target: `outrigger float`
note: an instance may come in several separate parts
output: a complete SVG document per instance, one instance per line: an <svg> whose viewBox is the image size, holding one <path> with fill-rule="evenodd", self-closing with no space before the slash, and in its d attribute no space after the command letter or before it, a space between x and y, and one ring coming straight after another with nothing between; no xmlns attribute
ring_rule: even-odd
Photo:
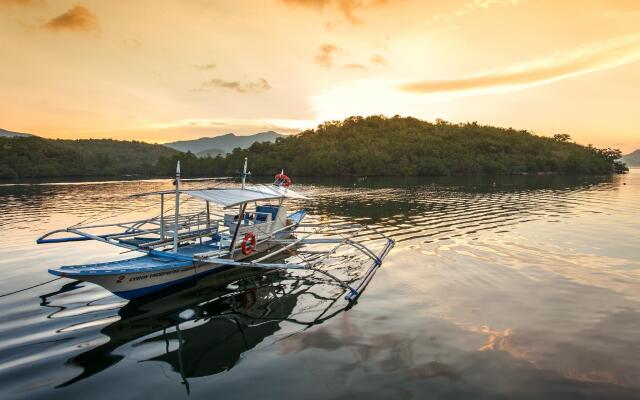
<svg viewBox="0 0 640 400"><path fill-rule="evenodd" d="M37 244L73 242L93 240L144 254L136 257L118 261L59 267L48 271L54 275L94 283L125 299L137 298L204 275L232 268L247 268L305 270L324 275L346 289L346 300L353 302L362 294L394 245L394 241L379 231L359 224L343 223L334 225L323 223L303 223L306 213L303 209L289 214L284 202L291 199L301 201L310 199L290 189L291 179L282 172L276 175L272 185L246 185L247 163L245 159L241 188L181 189L179 161L176 169L175 190L160 191L138 194L133 196L158 196L160 201L160 214L151 218L110 224L77 225L52 231L37 239ZM340 257L354 261L354 252L369 262L362 262L367 268L362 277L341 279L323 267L330 264L328 260ZM201 201L204 207L194 212L180 213L182 195ZM175 196L173 215L169 215L165 207L165 196ZM213 214L211 204L221 207L223 214ZM235 212L223 212L234 208Z"/></svg>

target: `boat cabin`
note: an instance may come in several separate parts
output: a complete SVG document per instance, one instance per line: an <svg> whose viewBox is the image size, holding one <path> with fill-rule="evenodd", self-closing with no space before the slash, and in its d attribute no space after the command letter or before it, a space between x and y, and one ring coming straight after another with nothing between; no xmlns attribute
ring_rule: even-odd
<svg viewBox="0 0 640 400"><path fill-rule="evenodd" d="M275 205L271 204L266 204L258 205L256 202L254 211L245 211L240 226L240 235L252 231L259 237L279 228L286 226L287 216L287 211L286 206L280 203ZM229 228L230 233L234 233L238 225L239 213L224 213L224 226Z"/></svg>

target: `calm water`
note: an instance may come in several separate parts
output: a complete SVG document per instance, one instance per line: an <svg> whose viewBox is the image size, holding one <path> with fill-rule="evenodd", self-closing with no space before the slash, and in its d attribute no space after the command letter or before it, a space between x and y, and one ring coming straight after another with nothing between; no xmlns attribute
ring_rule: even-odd
<svg viewBox="0 0 640 400"><path fill-rule="evenodd" d="M0 398L94 399L163 398L229 399L266 398L462 398L640 398L640 170L613 177L530 177L504 178L329 181L296 182L296 187L316 197L306 208L321 220L353 219L375 225L398 241L369 288L354 307L345 311L340 289L318 277L302 273L274 273L263 277L241 272L213 275L150 300L127 302L94 285L63 279L0 299ZM139 215L149 199L127 199L128 194L171 186L167 181L120 182L0 186L0 294L51 280L47 268L128 257L109 246L92 243L35 246L35 239L45 231L70 225L98 214L120 214L125 220Z"/></svg>

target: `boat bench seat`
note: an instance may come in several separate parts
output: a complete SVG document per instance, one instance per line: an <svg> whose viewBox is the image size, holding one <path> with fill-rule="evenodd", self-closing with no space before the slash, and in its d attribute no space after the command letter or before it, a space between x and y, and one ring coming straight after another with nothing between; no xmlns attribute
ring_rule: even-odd
<svg viewBox="0 0 640 400"><path fill-rule="evenodd" d="M259 213L271 214L272 218L271 219L272 221L276 220L276 217L279 210L279 206L267 205L261 205L256 207L256 212Z"/></svg>

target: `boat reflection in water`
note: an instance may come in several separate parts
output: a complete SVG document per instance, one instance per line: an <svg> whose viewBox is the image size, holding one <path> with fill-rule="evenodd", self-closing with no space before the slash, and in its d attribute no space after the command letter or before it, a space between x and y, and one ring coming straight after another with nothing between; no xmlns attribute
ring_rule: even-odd
<svg viewBox="0 0 640 400"><path fill-rule="evenodd" d="M109 338L108 342L71 358L67 361L68 365L83 368L82 373L58 386L68 386L99 373L118 363L126 357L115 353L117 349L131 342L133 348L141 346L151 346L153 355L141 361L159 361L167 363L180 375L188 393L188 378L208 376L229 370L240 360L241 355L282 329L283 321L299 327L291 333L319 324L347 309L349 305L342 301L343 291L339 286L323 284L322 280L314 276L296 276L286 271L278 270L265 274L263 270L231 269L201 279L196 282L158 293L155 297L130 301L118 313L121 319L103 328L100 332ZM43 296L43 305L47 305L47 298L60 292ZM296 318L296 310L304 316L304 320Z"/></svg>

